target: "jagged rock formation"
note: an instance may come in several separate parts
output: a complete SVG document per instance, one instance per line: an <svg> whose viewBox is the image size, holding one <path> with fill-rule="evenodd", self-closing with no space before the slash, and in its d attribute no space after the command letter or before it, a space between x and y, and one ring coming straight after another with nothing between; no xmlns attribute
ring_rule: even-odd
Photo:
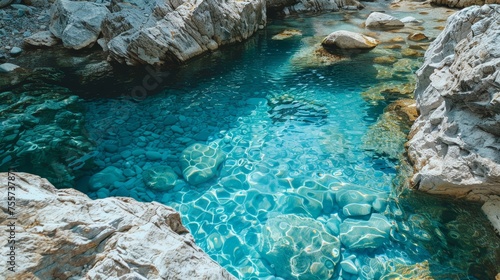
<svg viewBox="0 0 500 280"><path fill-rule="evenodd" d="M130 198L109 198L98 200L92 200L85 195L73 189L56 189L48 181L37 176L25 173L16 173L14 182L17 186L14 191L16 200L15 215L16 267L15 272L4 270L1 274L7 279L119 279L236 279L211 259L194 243L194 239L181 222L179 214L169 207L156 203L140 203ZM0 173L1 186L7 186L7 173ZM7 234L1 234L0 239L1 244L7 244ZM7 187L2 187L0 193L3 197L7 197ZM2 203L1 208L4 213L8 212L7 203ZM1 215L0 222L6 224L7 215Z"/></svg>
<svg viewBox="0 0 500 280"><path fill-rule="evenodd" d="M415 95L420 116L413 125L408 148L409 156L414 166L415 173L412 180L415 187L426 192L444 194L462 197L466 196L470 199L487 200L486 195L500 194L500 50L497 45L500 40L500 5L485 5L467 8L455 14L449 18L445 29L431 45L425 55L424 65L417 71L418 81Z"/></svg>
<svg viewBox="0 0 500 280"><path fill-rule="evenodd" d="M500 4L500 0L431 0L430 2L437 5L447 6L451 8L462 8L471 6L475 5L494 4Z"/></svg>
<svg viewBox="0 0 500 280"><path fill-rule="evenodd" d="M194 1L160 1L148 0L140 7L123 3L119 3L113 7L113 12L106 17L102 25L105 46L109 51L110 57L120 62L131 65L140 64L160 65L166 62L183 62L209 50L214 50L223 45L242 41L252 35L266 24L266 15L265 2L261 0L237 1L232 0L222 2L214 0Z"/></svg>

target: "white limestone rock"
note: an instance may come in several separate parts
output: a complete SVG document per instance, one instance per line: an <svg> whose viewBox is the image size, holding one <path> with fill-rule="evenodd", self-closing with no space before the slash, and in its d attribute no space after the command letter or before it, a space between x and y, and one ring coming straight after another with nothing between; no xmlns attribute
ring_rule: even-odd
<svg viewBox="0 0 500 280"><path fill-rule="evenodd" d="M380 42L374 38L361 34L343 30L339 30L341 31L336 31L330 34L321 42L324 47L336 48L341 49L371 49L376 47Z"/></svg>
<svg viewBox="0 0 500 280"><path fill-rule="evenodd" d="M412 179L413 185L420 190L432 193L444 194L478 200L484 200L487 194L500 194L500 51L498 44L500 40L500 5L483 5L464 9L451 16L448 20L446 27L426 52L424 65L417 71L418 80L415 95L417 106L421 114L412 127L408 149L409 156L414 166L415 173Z"/></svg>
<svg viewBox="0 0 500 280"><path fill-rule="evenodd" d="M169 279L236 279L207 255L194 243L194 239L181 222L180 215L171 208L155 202L149 203L141 203L129 198L111 198L92 200L85 195L73 189L56 189L48 181L37 176L25 173L16 173L14 182L19 185L15 189L16 206L15 215L16 229L15 229L17 265L15 273L4 271L6 279ZM7 198L7 173L0 173L0 196ZM7 234L0 234L1 244L7 244ZM7 214L6 203L2 203L0 207ZM5 224L6 215L2 215L1 222Z"/></svg>
<svg viewBox="0 0 500 280"><path fill-rule="evenodd" d="M53 35L62 40L64 47L71 48L76 50L91 46L96 42L101 31L101 24L103 20L109 12L106 5L82 1L57 0L53 5L50 12L51 16L49 28Z"/></svg>
<svg viewBox="0 0 500 280"><path fill-rule="evenodd" d="M258 28L266 23L266 5L264 0L254 0L240 1L232 0L220 2L216 0L190 1L179 1L169 0L165 1L145 0L141 7L117 5L114 12L105 19L102 26L104 39L112 59L131 65L143 64L160 65L166 62L183 62L207 51L214 50L223 45L242 41L255 33Z"/></svg>
<svg viewBox="0 0 500 280"><path fill-rule="evenodd" d="M404 27L404 23L400 20L390 15L384 13L378 12L372 12L368 17L365 22L365 26L368 28L377 29L387 30L394 29L398 29Z"/></svg>

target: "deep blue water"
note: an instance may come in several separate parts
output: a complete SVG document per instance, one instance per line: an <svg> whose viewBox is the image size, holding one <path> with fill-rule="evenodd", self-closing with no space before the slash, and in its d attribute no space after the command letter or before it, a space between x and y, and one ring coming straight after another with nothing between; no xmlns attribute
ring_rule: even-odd
<svg viewBox="0 0 500 280"><path fill-rule="evenodd" d="M182 214L183 221L201 248L224 267L241 279L283 278L314 279L377 279L402 274L410 280L430 274L437 279L483 279L490 274L499 258L499 244L483 216L478 218L479 206L469 204L458 207L450 201L407 194L400 197L393 191L399 164L398 160L368 148L366 144L370 129L377 122L389 100L366 100L361 93L382 82L372 60L381 53L366 53L329 66L310 65L305 59L296 59L316 36L337 29L330 22L340 21L345 16L338 14L312 18L304 17L277 21L243 44L222 49L192 61L180 69L169 71L161 88L153 88L144 100L115 99L94 99L86 102L88 132L97 145L97 152L93 155L98 168L79 182L79 188L86 191L91 197L130 196L142 201L157 201L173 207ZM211 179L200 184L191 184L184 178L180 158L184 150L195 143L206 145L210 150L223 153L224 157ZM364 221L366 236L389 224L372 243L358 248L346 246L347 241L338 241L339 233L346 232L339 223ZM176 175L171 186L161 191L145 185L145 171L160 167ZM91 176L111 166L118 179L92 186ZM272 40L272 36L286 28L300 28L303 35L284 40ZM350 205L357 210L368 207L369 214L349 216L344 208ZM359 271L356 277L339 263L348 259ZM390 82L406 82L405 76L395 76ZM473 229L462 227L471 219L475 221ZM369 217L382 217L380 223L372 222Z"/></svg>

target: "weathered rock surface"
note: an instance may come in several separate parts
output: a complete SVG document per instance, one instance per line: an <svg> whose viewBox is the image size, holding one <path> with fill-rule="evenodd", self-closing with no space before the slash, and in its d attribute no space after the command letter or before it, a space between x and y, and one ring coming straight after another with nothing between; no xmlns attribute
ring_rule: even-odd
<svg viewBox="0 0 500 280"><path fill-rule="evenodd" d="M61 39L65 47L76 49L76 50L91 46L96 42L101 31L101 24L105 17L110 12L105 5L83 1L56 0L51 9L51 13L50 30L56 37Z"/></svg>
<svg viewBox="0 0 500 280"><path fill-rule="evenodd" d="M500 5L486 5L467 8L455 14L449 18L445 29L431 45L425 56L425 63L417 72L418 80L415 95L420 116L413 125L408 148L408 154L414 166L415 173L412 179L414 186L420 190L432 193L437 193L483 200L490 194L500 194L500 50L497 45L500 40Z"/></svg>
<svg viewBox="0 0 500 280"><path fill-rule="evenodd" d="M13 166L22 166L24 172L36 172L55 183L60 187L72 187L73 180L82 171L93 166L87 154L93 151L93 145L89 138L84 125L84 109L81 105L81 100L67 88L62 85L68 77L62 72L51 68L37 68L32 71L19 68L14 71L0 75L0 118L6 121L0 122L0 170L7 170Z"/></svg>
<svg viewBox="0 0 500 280"><path fill-rule="evenodd" d="M44 46L48 47L56 45L58 42L56 37L49 31L40 31L24 39L24 42L30 45L35 46Z"/></svg>
<svg viewBox="0 0 500 280"><path fill-rule="evenodd" d="M56 189L48 181L37 176L25 173L16 173L14 182L18 185L15 191L16 203L16 253L18 260L15 274L5 270L2 275L8 279L110 279L236 279L195 245L193 237L182 224L179 214L169 207L156 203L141 203L129 198L111 198L92 200L85 195L73 189ZM0 173L0 195L7 198L7 173ZM1 234L0 238L1 244L7 244L7 234ZM6 224L7 215L1 215L0 222ZM2 212L7 213L6 204L1 204Z"/></svg>
<svg viewBox="0 0 500 280"><path fill-rule="evenodd" d="M331 279L335 271L335 267L340 260L340 242L337 237L330 234L320 222L310 218L301 217L294 215L280 215L268 220L265 226L263 227L262 240L258 250L262 257L271 264L280 264L275 266L276 276L282 277L286 279Z"/></svg>
<svg viewBox="0 0 500 280"><path fill-rule="evenodd" d="M330 34L321 42L324 47L346 50L351 49L371 49L377 46L380 42L374 38L361 34L343 30L339 30L341 31L336 31Z"/></svg>
<svg viewBox="0 0 500 280"><path fill-rule="evenodd" d="M370 14L365 22L366 27L374 29L380 29L384 30L397 29L404 27L404 23L398 19L390 15L383 13L378 12L374 12Z"/></svg>
<svg viewBox="0 0 500 280"><path fill-rule="evenodd" d="M500 4L500 0L431 0L430 2L437 5L447 6L451 8L462 8L471 6L475 5L494 4Z"/></svg>
<svg viewBox="0 0 500 280"><path fill-rule="evenodd" d="M220 149L197 143L186 148L182 153L180 158L180 162L185 180L191 184L196 185L206 182L215 176L221 163L225 160L226 156Z"/></svg>
<svg viewBox="0 0 500 280"><path fill-rule="evenodd" d="M214 50L223 45L242 41L250 36L266 23L266 9L264 0L237 1L233 0L221 2L215 0L193 1L161 1L147 0L139 7L124 4L115 6L115 12L106 17L102 25L104 38L110 53L110 57L116 60L130 65L143 64L159 65L168 62L183 62L208 50Z"/></svg>

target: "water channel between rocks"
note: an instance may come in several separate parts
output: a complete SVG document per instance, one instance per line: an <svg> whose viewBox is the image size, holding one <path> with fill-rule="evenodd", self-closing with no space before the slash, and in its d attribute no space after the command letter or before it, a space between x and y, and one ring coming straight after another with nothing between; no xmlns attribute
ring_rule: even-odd
<svg viewBox="0 0 500 280"><path fill-rule="evenodd" d="M431 38L437 36L442 21L420 14L399 12L398 17L410 15L426 21L422 24L399 32L377 32L376 36L385 43L373 50L336 63L318 56L317 43L332 31L343 29L359 31L367 12L295 17L275 21L243 44L223 49L194 60L163 78L167 80L165 89L140 101L111 98L94 98L84 101L86 128L97 149L92 155L96 167L77 182L77 188L96 198L112 196L129 196L141 201L158 201L179 211L185 224L201 248L225 268L240 279L257 279L279 277L286 279L392 279L400 274L409 279L492 279L500 259L500 242L476 204L395 191L402 183L398 176L407 131L385 119L384 108L397 99L408 98L414 84L414 73L422 62L423 49L408 46L416 43L405 40L409 32L421 30ZM303 34L282 40L273 40L273 36L286 29L297 29Z"/></svg>

